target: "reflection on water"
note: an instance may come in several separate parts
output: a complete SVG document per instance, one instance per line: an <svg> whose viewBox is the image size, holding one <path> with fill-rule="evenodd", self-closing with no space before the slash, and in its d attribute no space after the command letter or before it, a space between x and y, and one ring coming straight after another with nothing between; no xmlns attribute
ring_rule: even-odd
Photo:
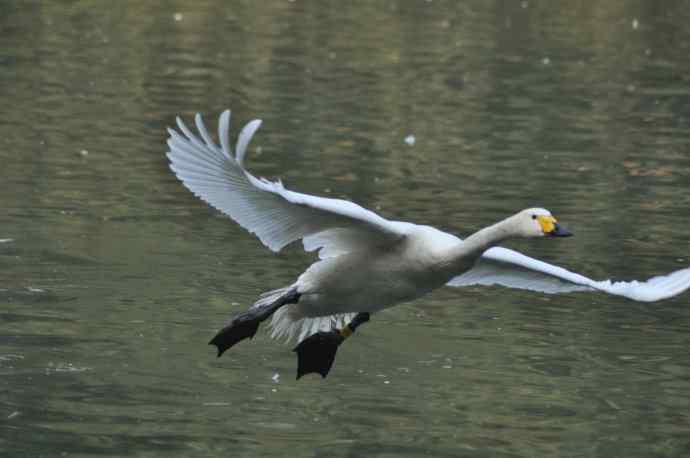
<svg viewBox="0 0 690 458"><path fill-rule="evenodd" d="M97 8L85 3L0 4L0 94L4 103L0 144L3 214L0 227L1 302L0 365L0 447L10 456L286 456L437 456L686 456L690 451L690 379L687 296L656 304L638 304L597 294L552 296L493 288L441 291L421 300L382 313L342 350L329 379L294 380L295 360L290 348L261 335L217 360L206 342L229 316L249 305L258 293L291 281L312 259L295 247L278 256L191 196L166 169L164 127L198 110L213 116L230 106L237 121L260 115L266 122L250 151L250 167L262 176L281 176L288 185L307 192L351 198L394 219L423 222L465 234L527 206L550 207L578 236L563 243L514 243L516 248L595 277L642 278L690 264L688 210L690 119L688 10L684 2L577 4L570 2L445 2L389 3L225 2L210 0L190 5L161 2L121 3Z"/></svg>

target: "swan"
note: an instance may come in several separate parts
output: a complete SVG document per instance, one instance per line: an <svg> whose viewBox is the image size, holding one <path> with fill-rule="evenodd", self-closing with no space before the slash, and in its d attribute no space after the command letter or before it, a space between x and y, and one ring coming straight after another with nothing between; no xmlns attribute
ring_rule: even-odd
<svg viewBox="0 0 690 458"><path fill-rule="evenodd" d="M340 345L375 312L394 305L416 299L441 286L499 285L551 294L584 291L598 291L638 301L655 301L678 295L690 287L690 267L643 282L597 281L496 245L510 238L555 238L571 236L546 209L537 208L523 210L464 239L429 226L389 220L350 201L313 196L288 190L280 180L273 182L254 176L245 169L244 162L248 144L261 124L261 120L252 120L240 131L233 153L229 138L230 111L226 110L219 117L218 130L219 146L212 140L200 114L195 115L196 135L178 116L176 120L179 131L168 127L169 167L189 190L257 236L266 247L275 252L300 239L306 251L317 251L319 259L310 266L291 284L262 294L247 311L236 316L210 340L209 344L216 346L218 357L241 340L254 337L261 322L271 319L272 337L295 338L298 361L297 378L310 373L319 373L323 379L328 375Z"/></svg>

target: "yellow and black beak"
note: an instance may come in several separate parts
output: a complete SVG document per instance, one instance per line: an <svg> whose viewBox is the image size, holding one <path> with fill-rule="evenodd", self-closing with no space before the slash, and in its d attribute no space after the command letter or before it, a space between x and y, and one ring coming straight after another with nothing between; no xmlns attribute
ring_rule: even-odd
<svg viewBox="0 0 690 458"><path fill-rule="evenodd" d="M573 234L559 225L554 217L550 216L538 216L537 219L540 225L545 236L552 237L568 237L573 235Z"/></svg>

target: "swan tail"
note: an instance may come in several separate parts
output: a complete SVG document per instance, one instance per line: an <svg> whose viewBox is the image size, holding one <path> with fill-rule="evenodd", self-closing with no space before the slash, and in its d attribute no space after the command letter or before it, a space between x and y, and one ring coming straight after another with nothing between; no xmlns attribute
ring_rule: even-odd
<svg viewBox="0 0 690 458"><path fill-rule="evenodd" d="M263 310L270 307L273 304L283 302L284 304L297 302L299 295L296 286L293 285L261 293L259 297L253 305L248 309L251 311ZM284 300L290 300L287 302Z"/></svg>
<svg viewBox="0 0 690 458"><path fill-rule="evenodd" d="M305 317L300 313L299 304L294 304L278 309L273 315L270 323L271 331L271 337L276 339L297 340L299 343L307 337L320 332L325 332L344 327L355 315L355 313L348 313L338 314L316 317Z"/></svg>
<svg viewBox="0 0 690 458"><path fill-rule="evenodd" d="M291 301L285 306L279 308L273 312L269 326L271 330L271 337L275 339L295 340L299 342L309 336L322 331L326 332L336 328L342 328L354 317L356 313L345 313L314 317L305 317L301 310L300 304L295 301ZM257 301L250 307L250 311L271 308L271 304L282 302L286 298L296 293L296 286L293 285L262 293Z"/></svg>

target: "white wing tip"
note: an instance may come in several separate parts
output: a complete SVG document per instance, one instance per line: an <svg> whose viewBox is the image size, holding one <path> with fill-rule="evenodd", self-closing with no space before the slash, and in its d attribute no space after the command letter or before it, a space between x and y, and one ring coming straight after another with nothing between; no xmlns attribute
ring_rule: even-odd
<svg viewBox="0 0 690 458"><path fill-rule="evenodd" d="M242 166L246 155L246 151L247 147L253 136L258 129L262 125L262 120L256 119L247 123L243 128L238 136L238 138L235 149L236 155L235 159L240 166Z"/></svg>
<svg viewBox="0 0 690 458"><path fill-rule="evenodd" d="M230 124L231 112L228 108L226 110L222 112L219 118L218 127L218 135L222 150L223 153L226 157L231 158L233 153L229 144L229 128Z"/></svg>

